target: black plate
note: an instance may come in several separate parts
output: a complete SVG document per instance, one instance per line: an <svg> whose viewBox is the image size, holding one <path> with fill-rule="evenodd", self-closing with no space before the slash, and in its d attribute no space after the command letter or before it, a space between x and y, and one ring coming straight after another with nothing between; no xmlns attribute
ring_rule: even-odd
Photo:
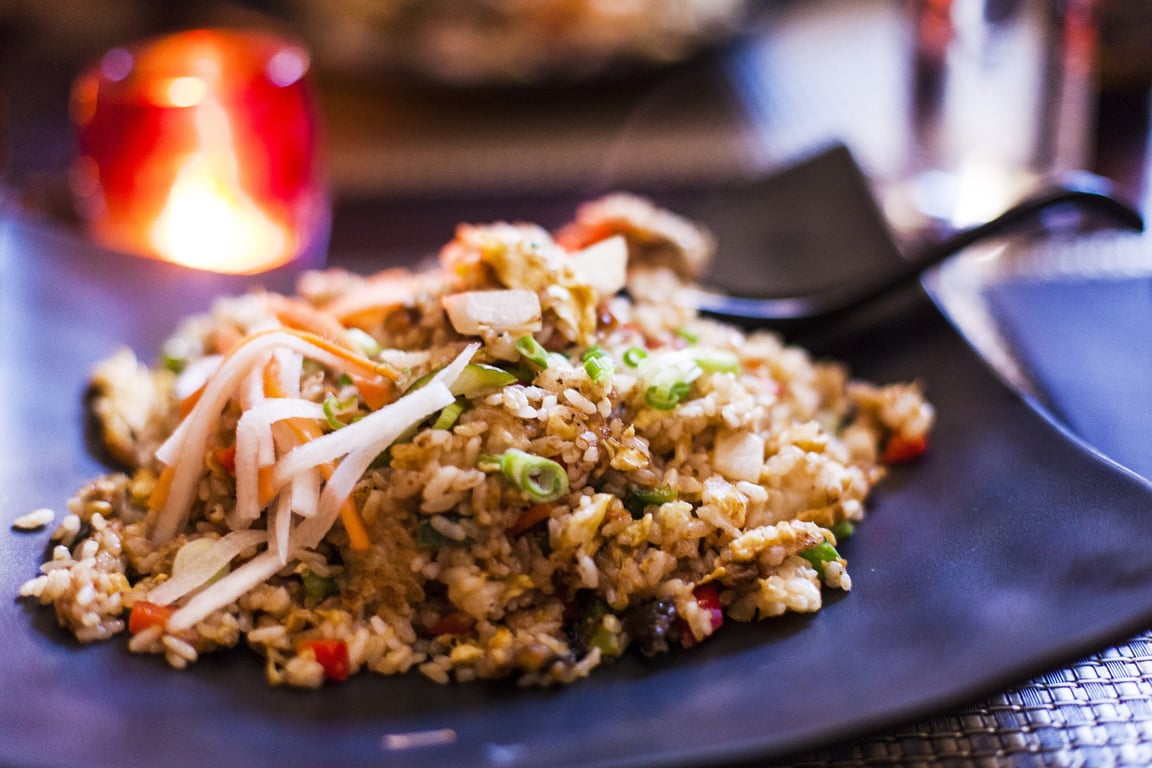
<svg viewBox="0 0 1152 768"><path fill-rule="evenodd" d="M850 737L960 705L1135 634L1152 611L1152 488L1069 438L995 378L925 298L914 299L862 330L846 330L823 352L845 358L859 376L883 382L919 378L939 410L939 422L929 455L890 474L873 498L870 518L845 546L855 588L817 614L729 628L700 648L649 662L629 659L564 690L521 690L511 685L436 686L419 676L369 677L311 692L267 688L259 661L245 651L207 659L185 673L173 672L158 658L129 655L123 639L82 648L55 627L51 612L15 597L19 584L36 573L49 536L8 531L12 519L43 505L59 512L77 486L105 469L85 443L82 397L90 365L126 343L147 357L184 314L206 308L212 294L239 291L254 281L205 276L143 260L102 253L69 236L27 223L9 222L0 229L0 561L0 763L19 765L313 766L446 765L538 766L691 765L776 756ZM389 735L419 733L435 745L398 749Z"/></svg>

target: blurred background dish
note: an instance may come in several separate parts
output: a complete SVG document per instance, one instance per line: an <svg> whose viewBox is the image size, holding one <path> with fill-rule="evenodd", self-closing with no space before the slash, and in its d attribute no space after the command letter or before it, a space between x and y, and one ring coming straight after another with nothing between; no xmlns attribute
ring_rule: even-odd
<svg viewBox="0 0 1152 768"><path fill-rule="evenodd" d="M323 64L335 70L362 75L398 71L439 82L454 84L523 84L580 81L679 62L736 34L749 11L751 0L466 0L282 0L284 13L306 35Z"/></svg>

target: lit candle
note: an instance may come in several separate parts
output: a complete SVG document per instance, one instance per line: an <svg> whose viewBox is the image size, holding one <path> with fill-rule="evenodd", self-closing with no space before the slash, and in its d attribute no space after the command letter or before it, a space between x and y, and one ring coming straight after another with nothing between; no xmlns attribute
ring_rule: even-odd
<svg viewBox="0 0 1152 768"><path fill-rule="evenodd" d="M72 104L79 149L72 180L76 199L94 237L112 247L197 268L228 273L255 273L293 262L314 264L324 257L331 213L320 153L319 124L308 78L309 58L303 47L266 33L217 30L193 30L110 51L75 81Z"/></svg>

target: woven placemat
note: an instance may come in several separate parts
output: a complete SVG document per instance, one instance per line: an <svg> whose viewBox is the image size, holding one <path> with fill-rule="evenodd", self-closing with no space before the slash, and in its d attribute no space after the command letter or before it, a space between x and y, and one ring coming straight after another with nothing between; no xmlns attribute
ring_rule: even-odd
<svg viewBox="0 0 1152 768"><path fill-rule="evenodd" d="M788 763L797 768L844 768L888 766L1152 766L1152 631L1147 631L1129 641L1090 656L1063 669L1042 676L971 707L832 748L812 752Z"/></svg>

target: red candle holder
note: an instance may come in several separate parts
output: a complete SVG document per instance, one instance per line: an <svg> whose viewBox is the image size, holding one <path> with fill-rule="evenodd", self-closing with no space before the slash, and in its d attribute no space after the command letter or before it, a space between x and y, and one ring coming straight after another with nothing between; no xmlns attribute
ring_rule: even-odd
<svg viewBox="0 0 1152 768"><path fill-rule="evenodd" d="M268 33L214 29L188 31L111 50L76 79L71 98L79 149L72 184L79 210L96 240L114 248L215 272L254 274L292 262L311 267L323 261L330 227L330 202L321 154L320 124L309 78L309 57L303 46Z"/></svg>

